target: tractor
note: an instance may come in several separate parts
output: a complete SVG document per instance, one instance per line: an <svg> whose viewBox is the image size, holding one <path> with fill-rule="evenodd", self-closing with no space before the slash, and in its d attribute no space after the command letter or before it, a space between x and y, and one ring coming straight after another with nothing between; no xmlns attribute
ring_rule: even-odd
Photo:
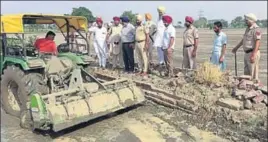
<svg viewBox="0 0 268 142"><path fill-rule="evenodd" d="M71 44L69 40L70 33L75 31L85 37L78 31L87 30L87 21L85 17L77 16L49 15L39 14L16 14L12 15L1 15L1 41L0 56L1 88L1 105L5 112L20 119L20 127L27 128L33 130L52 130L56 132L75 125L133 106L140 104L145 101L144 92L139 88L130 80L123 78L119 78L116 80L105 82L101 82L87 71L86 68L90 68L90 65L87 66L89 50L88 41L86 46L87 50L87 55L81 53L71 52ZM42 53L30 44L25 43L25 31L24 24L56 24L65 38L66 43L63 43L58 46L59 55L55 56L49 53ZM17 42L9 42L15 36L20 37Z"/></svg>

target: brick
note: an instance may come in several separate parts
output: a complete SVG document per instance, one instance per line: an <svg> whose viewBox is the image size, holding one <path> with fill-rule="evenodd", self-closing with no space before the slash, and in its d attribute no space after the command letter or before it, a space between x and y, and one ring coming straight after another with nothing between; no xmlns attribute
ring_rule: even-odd
<svg viewBox="0 0 268 142"><path fill-rule="evenodd" d="M244 108L249 109L251 109L253 106L250 100L245 100L244 103Z"/></svg>
<svg viewBox="0 0 268 142"><path fill-rule="evenodd" d="M217 103L219 105L223 107L224 107L235 110L239 110L243 108L243 103L241 101L231 98L222 98L218 100Z"/></svg>
<svg viewBox="0 0 268 142"><path fill-rule="evenodd" d="M243 90L236 89L234 92L233 96L237 97L240 96L241 96L247 93L247 91Z"/></svg>
<svg viewBox="0 0 268 142"><path fill-rule="evenodd" d="M247 75L242 75L237 78L240 80L244 80L242 79L247 80L251 80L253 78L251 76Z"/></svg>
<svg viewBox="0 0 268 142"><path fill-rule="evenodd" d="M258 89L262 91L262 93L263 93L267 95L268 95L267 86L264 86Z"/></svg>
<svg viewBox="0 0 268 142"><path fill-rule="evenodd" d="M252 88L253 84L254 84L253 81L246 80L242 80L242 82L241 80L238 86L239 89L244 89L245 90L249 88Z"/></svg>
<svg viewBox="0 0 268 142"><path fill-rule="evenodd" d="M255 97L256 96L260 95L261 93L258 91L252 90L250 91L245 93L243 96L244 99L251 99Z"/></svg>
<svg viewBox="0 0 268 142"><path fill-rule="evenodd" d="M253 102L257 104L258 103L262 102L265 98L263 94L259 95L258 95L252 99Z"/></svg>

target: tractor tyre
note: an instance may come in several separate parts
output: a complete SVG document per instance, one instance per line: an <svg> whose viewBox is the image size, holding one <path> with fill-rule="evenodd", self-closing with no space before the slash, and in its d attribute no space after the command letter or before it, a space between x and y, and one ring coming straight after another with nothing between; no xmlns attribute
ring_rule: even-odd
<svg viewBox="0 0 268 142"><path fill-rule="evenodd" d="M29 96L32 90L33 91L34 91L44 94L48 93L48 88L45 83L43 77L38 73L28 73L28 74L24 72L18 67L11 65L13 66L8 66L4 71L1 82L1 104L6 113L7 113L13 116L20 118L22 112L28 110L27 106L30 99ZM10 98L15 98L13 102L13 105L11 101L10 102ZM16 108L14 107L15 103Z"/></svg>

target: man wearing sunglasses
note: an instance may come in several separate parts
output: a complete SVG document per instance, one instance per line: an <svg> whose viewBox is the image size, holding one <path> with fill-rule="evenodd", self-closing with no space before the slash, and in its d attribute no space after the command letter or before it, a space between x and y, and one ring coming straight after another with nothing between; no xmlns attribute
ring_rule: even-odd
<svg viewBox="0 0 268 142"><path fill-rule="evenodd" d="M245 53L244 56L244 74L246 75L250 75L254 80L259 81L258 79L259 67L260 53L259 49L261 37L261 31L258 25L256 24L257 18L253 13L249 13L249 14L244 15L246 25L247 25L246 31L245 32L243 38L235 48L233 48L232 52L234 53L242 46Z"/></svg>

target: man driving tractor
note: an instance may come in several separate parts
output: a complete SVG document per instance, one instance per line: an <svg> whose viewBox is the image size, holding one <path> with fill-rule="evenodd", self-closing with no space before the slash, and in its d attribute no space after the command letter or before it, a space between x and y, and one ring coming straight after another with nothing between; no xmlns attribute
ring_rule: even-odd
<svg viewBox="0 0 268 142"><path fill-rule="evenodd" d="M58 54L57 47L54 41L54 39L56 35L54 32L50 31L48 32L47 33L45 38L43 38L37 39L34 45L34 47L38 50L39 50L40 53L53 53L51 54L56 55Z"/></svg>

